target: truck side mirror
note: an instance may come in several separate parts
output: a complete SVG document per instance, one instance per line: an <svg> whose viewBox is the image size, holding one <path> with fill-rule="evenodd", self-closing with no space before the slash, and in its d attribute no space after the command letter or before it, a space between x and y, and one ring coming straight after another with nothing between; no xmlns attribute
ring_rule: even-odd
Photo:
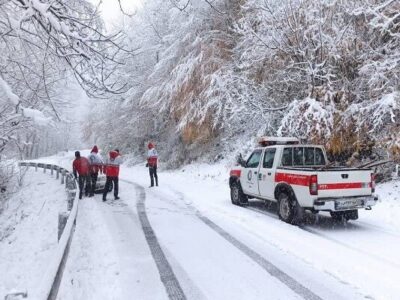
<svg viewBox="0 0 400 300"><path fill-rule="evenodd" d="M246 165L246 163L244 159L243 158L241 153L239 153L239 155L237 157L237 162L240 166L245 167Z"/></svg>

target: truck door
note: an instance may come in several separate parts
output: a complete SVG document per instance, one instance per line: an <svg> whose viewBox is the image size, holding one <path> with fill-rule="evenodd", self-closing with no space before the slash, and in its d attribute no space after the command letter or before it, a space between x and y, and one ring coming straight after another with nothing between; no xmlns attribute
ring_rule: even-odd
<svg viewBox="0 0 400 300"><path fill-rule="evenodd" d="M259 173L259 192L261 197L269 199L274 200L275 177L275 173L274 164L275 158L276 148L266 148L265 152L261 167Z"/></svg>
<svg viewBox="0 0 400 300"><path fill-rule="evenodd" d="M245 194L258 195L259 195L258 186L258 174L260 161L262 153L262 149L258 149L254 151L253 151L246 163L246 165L244 169L244 173L241 177L241 181L243 190Z"/></svg>

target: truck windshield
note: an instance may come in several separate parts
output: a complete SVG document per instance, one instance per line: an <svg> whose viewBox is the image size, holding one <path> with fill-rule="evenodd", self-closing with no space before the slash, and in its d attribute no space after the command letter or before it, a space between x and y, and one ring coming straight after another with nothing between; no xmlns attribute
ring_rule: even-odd
<svg viewBox="0 0 400 300"><path fill-rule="evenodd" d="M246 168L257 168L259 165L260 160L262 151L261 150L257 150L253 152L249 158L246 164Z"/></svg>

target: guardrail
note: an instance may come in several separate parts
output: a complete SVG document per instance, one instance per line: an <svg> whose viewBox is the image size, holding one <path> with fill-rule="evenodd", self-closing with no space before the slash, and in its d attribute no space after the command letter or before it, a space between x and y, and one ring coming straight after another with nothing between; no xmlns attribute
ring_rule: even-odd
<svg viewBox="0 0 400 300"><path fill-rule="evenodd" d="M58 245L54 253L49 262L48 267L44 275L40 285L36 291L32 291L32 293L24 292L18 292L6 295L5 300L26 298L31 299L46 300L56 300L68 256L71 243L76 224L76 220L78 207L77 194L77 184L75 179L69 171L57 165L31 162L20 162L18 166L29 168L34 166L36 173L39 168L43 168L43 174L48 170L52 176L56 172L56 180L60 180L61 184L64 184L67 194L67 200L66 211L60 212L58 218Z"/></svg>

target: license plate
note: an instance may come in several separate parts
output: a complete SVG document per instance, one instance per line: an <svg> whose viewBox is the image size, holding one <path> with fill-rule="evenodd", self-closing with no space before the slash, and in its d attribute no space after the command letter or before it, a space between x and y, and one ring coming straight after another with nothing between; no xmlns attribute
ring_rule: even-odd
<svg viewBox="0 0 400 300"><path fill-rule="evenodd" d="M364 200L362 199L345 199L341 200L336 200L335 203L335 209L338 210L352 208L363 206L364 202Z"/></svg>

